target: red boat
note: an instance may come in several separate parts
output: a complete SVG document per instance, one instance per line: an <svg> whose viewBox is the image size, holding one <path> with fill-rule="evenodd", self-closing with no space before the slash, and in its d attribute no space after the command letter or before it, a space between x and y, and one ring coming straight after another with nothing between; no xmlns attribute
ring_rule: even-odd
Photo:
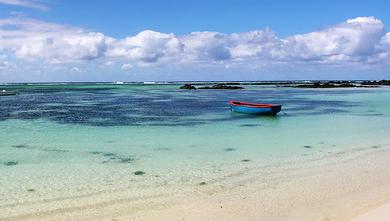
<svg viewBox="0 0 390 221"><path fill-rule="evenodd" d="M276 115L281 109L281 105L277 104L272 104L252 103L236 101L229 101L230 106L232 111L240 113L252 114L261 115Z"/></svg>

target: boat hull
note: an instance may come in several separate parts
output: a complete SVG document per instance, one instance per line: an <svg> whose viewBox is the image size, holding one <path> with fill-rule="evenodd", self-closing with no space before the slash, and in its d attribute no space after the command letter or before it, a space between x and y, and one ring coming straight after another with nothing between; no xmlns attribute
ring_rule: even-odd
<svg viewBox="0 0 390 221"><path fill-rule="evenodd" d="M232 112L233 111L239 113L249 114L258 115L276 115L281 109L281 105L261 104L256 104L244 103L236 102L232 101L234 102L230 102L230 107Z"/></svg>
<svg viewBox="0 0 390 221"><path fill-rule="evenodd" d="M16 92L6 91L7 92L0 91L0 96L9 96L16 95Z"/></svg>

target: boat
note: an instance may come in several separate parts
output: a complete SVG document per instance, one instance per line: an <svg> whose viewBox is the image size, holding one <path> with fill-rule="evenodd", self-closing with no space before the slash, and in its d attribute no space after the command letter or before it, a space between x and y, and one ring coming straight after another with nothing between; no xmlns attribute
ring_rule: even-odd
<svg viewBox="0 0 390 221"><path fill-rule="evenodd" d="M7 96L16 95L16 93L17 92L13 91L0 90L0 96Z"/></svg>
<svg viewBox="0 0 390 221"><path fill-rule="evenodd" d="M278 104L270 104L252 103L236 101L232 100L234 101L229 101L230 106L231 110L232 111L240 113L250 114L261 115L275 115L279 112L280 112L282 106Z"/></svg>

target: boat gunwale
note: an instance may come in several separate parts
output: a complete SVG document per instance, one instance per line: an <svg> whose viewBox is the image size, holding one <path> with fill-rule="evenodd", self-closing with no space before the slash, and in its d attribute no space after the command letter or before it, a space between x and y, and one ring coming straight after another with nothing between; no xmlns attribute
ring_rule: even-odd
<svg viewBox="0 0 390 221"><path fill-rule="evenodd" d="M269 108L282 106L279 104L265 104L255 103L243 102L232 100L228 102L230 103L228 104L235 106L243 106L255 108Z"/></svg>

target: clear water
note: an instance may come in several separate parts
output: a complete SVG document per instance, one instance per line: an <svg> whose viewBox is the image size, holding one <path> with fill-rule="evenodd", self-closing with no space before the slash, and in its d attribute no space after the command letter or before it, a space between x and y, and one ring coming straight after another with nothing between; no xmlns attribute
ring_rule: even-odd
<svg viewBox="0 0 390 221"><path fill-rule="evenodd" d="M298 89L268 86L246 86L246 90L202 90L190 91L177 89L180 85L160 85L55 84L51 85L8 85L2 87L18 90L18 96L0 97L0 209L36 203L102 196L103 200L109 196L113 198L138 196L143 197L195 189L201 181L211 185L228 185L238 176L254 168L280 167L282 172L286 165L300 165L361 148L378 148L389 142L390 126L390 90L386 88L358 89ZM251 102L279 103L284 106L277 117L244 115L230 112L227 102L232 99ZM144 175L135 175L134 171L144 171Z"/></svg>

